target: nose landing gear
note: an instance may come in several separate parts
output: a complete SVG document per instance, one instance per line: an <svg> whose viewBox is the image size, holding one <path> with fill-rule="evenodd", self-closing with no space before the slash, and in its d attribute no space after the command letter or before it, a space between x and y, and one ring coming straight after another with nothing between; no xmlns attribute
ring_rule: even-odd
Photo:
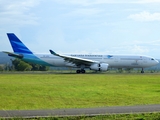
<svg viewBox="0 0 160 120"><path fill-rule="evenodd" d="M144 73L144 71L142 67L141 73Z"/></svg>

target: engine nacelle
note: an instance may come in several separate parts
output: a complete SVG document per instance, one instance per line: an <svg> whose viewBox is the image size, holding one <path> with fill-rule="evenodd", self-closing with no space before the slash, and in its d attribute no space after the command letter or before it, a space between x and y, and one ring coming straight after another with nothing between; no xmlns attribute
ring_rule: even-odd
<svg viewBox="0 0 160 120"><path fill-rule="evenodd" d="M101 64L94 63L96 64L92 64L90 67L91 70L103 71L107 71L109 65L106 63L99 63Z"/></svg>

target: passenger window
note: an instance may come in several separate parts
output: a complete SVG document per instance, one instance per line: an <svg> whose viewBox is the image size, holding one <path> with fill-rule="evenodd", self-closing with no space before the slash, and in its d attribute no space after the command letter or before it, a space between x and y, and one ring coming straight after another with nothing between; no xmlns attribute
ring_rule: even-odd
<svg viewBox="0 0 160 120"><path fill-rule="evenodd" d="M155 60L153 58L150 60Z"/></svg>

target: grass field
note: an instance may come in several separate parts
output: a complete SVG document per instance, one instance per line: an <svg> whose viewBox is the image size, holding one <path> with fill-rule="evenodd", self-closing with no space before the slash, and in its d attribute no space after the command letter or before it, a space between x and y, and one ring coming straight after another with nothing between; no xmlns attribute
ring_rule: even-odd
<svg viewBox="0 0 160 120"><path fill-rule="evenodd" d="M27 120L159 120L160 118L160 113L140 113L138 114L120 114L114 115L116 114L111 115L107 115L95 116L89 116L91 117L85 116L78 116L62 117L48 117L44 118L40 117L42 118L37 117L33 118L27 118ZM22 120L26 120L26 118L7 118L7 120ZM0 118L0 120L6 120L5 118Z"/></svg>
<svg viewBox="0 0 160 120"><path fill-rule="evenodd" d="M0 110L15 110L38 109L43 109L66 108L84 108L90 107L113 106L120 106L133 105L156 104L160 104L160 74L0 74Z"/></svg>

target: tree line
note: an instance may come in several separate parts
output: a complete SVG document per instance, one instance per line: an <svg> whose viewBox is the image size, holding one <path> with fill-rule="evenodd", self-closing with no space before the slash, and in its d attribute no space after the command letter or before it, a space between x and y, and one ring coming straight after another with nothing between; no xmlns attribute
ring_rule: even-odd
<svg viewBox="0 0 160 120"><path fill-rule="evenodd" d="M12 61L12 66L5 65L5 67L0 66L2 67L0 67L0 71L6 70L11 71L46 71L50 69L48 68L50 67L46 66L35 64L28 63L23 61L19 59L10 60Z"/></svg>

